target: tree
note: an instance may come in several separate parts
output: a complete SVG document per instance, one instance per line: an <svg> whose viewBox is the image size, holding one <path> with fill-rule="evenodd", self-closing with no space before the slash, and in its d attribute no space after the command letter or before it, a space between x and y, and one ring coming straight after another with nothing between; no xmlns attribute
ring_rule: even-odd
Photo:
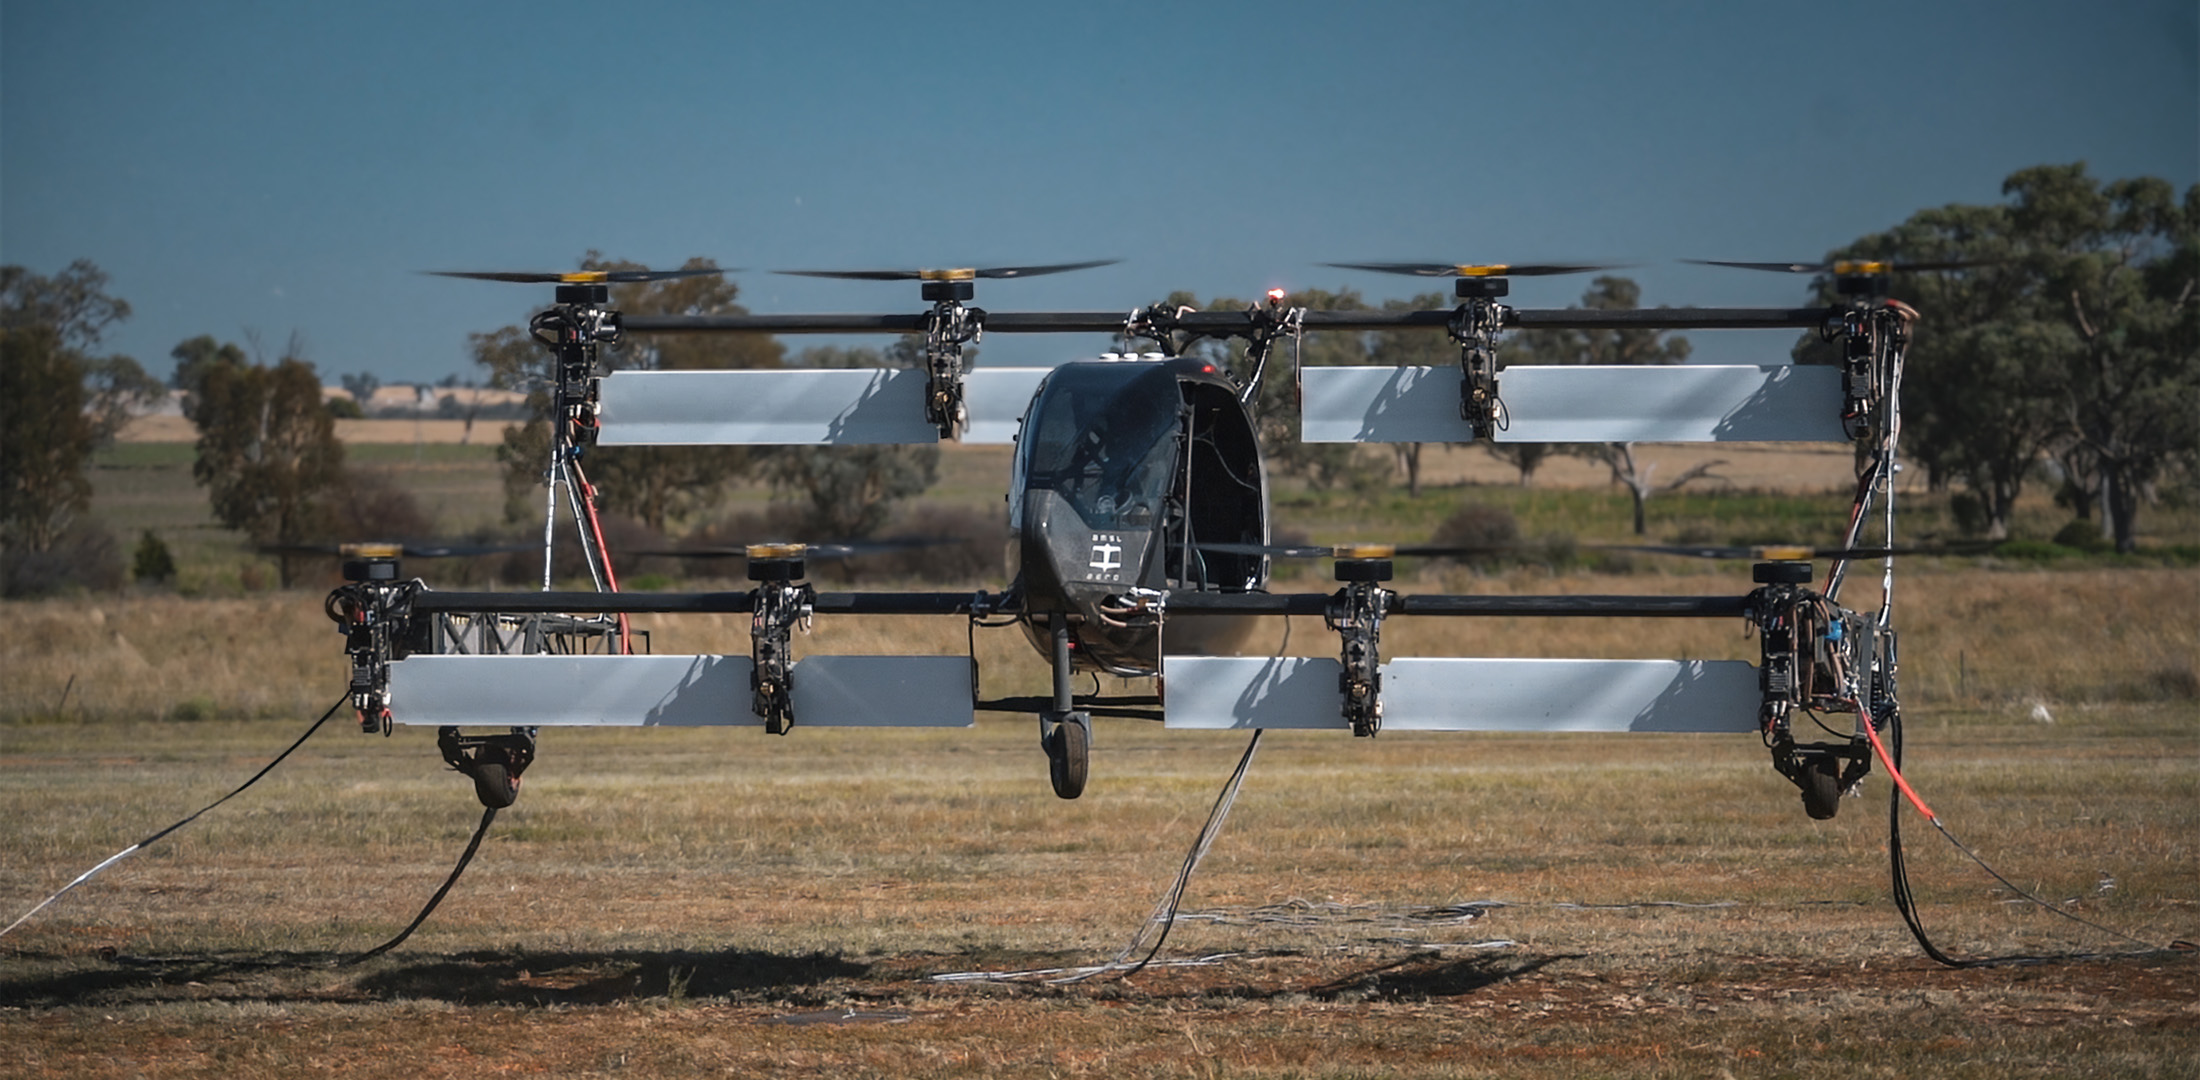
<svg viewBox="0 0 2200 1080"><path fill-rule="evenodd" d="M50 549L74 516L88 507L93 490L84 470L95 443L93 426L85 411L81 371L51 326L32 325L0 328L0 525L4 525L6 548L40 552Z"/></svg>
<svg viewBox="0 0 2200 1080"><path fill-rule="evenodd" d="M749 470L751 451L741 447L609 447L590 450L586 465L607 509L633 516L660 533L675 519L691 516L711 504L729 482ZM469 347L477 363L489 370L492 387L531 390L536 419L508 430L496 455L503 467L509 520L525 520L540 508L549 448L548 395L542 376L546 355L521 327L507 326L489 334L470 334ZM760 334L630 335L600 355L604 369L674 370L779 367L785 352L775 338ZM720 276L702 275L662 281L613 285L610 306L629 315L726 315L747 313L736 301L738 285ZM580 262L583 270L641 269L640 264L606 259L593 250ZM682 268L706 268L711 262L695 257Z"/></svg>
<svg viewBox="0 0 2200 1080"><path fill-rule="evenodd" d="M1929 485L1939 488L1959 479L1977 501L1988 537L2005 538L2010 515L2035 462L2058 438L2062 427L2041 388L2051 380L2062 345L2053 326L2041 324L2028 313L2036 305L2034 275L2019 260L2008 207L1951 205L1921 211L1888 232L1865 237L1836 253L1835 258L1981 263L1968 269L1895 275L1890 290L1923 313L1911 329L1902 390L1904 452L1925 469ZM1811 331L1797 347L1797 361L1836 363L1836 348ZM1820 303L1839 303L1832 278L1815 283Z"/></svg>
<svg viewBox="0 0 2200 1080"><path fill-rule="evenodd" d="M79 260L50 278L17 266L0 267L0 549L46 552L67 532L73 517L88 507L92 487L83 472L93 451L111 440L135 408L158 396L159 388L129 356L91 356L106 327L129 316L129 304L106 293L108 277L89 261Z"/></svg>
<svg viewBox="0 0 2200 1080"><path fill-rule="evenodd" d="M1646 535L1646 503L1653 495L1675 491L1692 481L1700 478L1723 479L1711 471L1726 462L1719 458L1694 465L1675 478L1661 485L1655 482L1656 462L1639 462L1635 454L1635 444L1630 442L1585 444L1580 451L1581 455L1603 463L1608 467L1612 480L1628 489L1632 497L1632 523L1634 535Z"/></svg>
<svg viewBox="0 0 2200 1080"><path fill-rule="evenodd" d="M2003 205L1953 205L1920 212L1888 232L1866 236L1835 255L1908 261L1976 261L1970 269L1894 275L1889 288L1922 311L1905 364L1905 445L1936 485L1960 479L1980 505L1988 537L2006 537L2010 514L2032 468L2044 455L2056 461L2065 479L2060 498L2085 517L2097 503L2118 550L2133 550L2137 507L2164 469L2194 454L2200 440L2200 302L2194 291L2200 276L2200 188L2188 189L2180 204L2168 182L2151 178L2100 184L2081 163L2023 169L2005 180ZM1815 283L1822 302L1834 299L1830 279ZM1818 347L1806 341L1799 358Z"/></svg>
<svg viewBox="0 0 2200 1080"><path fill-rule="evenodd" d="M219 342L210 335L202 335L181 342L170 351L176 364L169 381L171 387L185 392L183 407L187 417L194 414L197 398L207 371L217 365L246 366L250 360L244 349L236 344Z"/></svg>
<svg viewBox="0 0 2200 1080"><path fill-rule="evenodd" d="M2117 551L2135 551L2138 505L2169 463L2200 445L2200 230L2200 185L2188 189L2180 207L2168 182L2152 177L2097 185L2080 165L2041 166L2014 174L2003 189L2016 198L2012 223L2039 253L2047 284L2044 299L2068 304L2061 323L2074 338L2063 358L2057 396L2069 437L2089 455L2099 477L2101 504Z"/></svg>
<svg viewBox="0 0 2200 1080"><path fill-rule="evenodd" d="M344 449L334 434L334 418L322 404L320 383L312 365L297 354L295 341L274 367L241 363L242 351L233 346L199 347L195 339L178 346L179 359L212 357L194 367L191 415L199 433L193 476L208 489L216 519L264 544L297 544L310 538L324 520L323 495L342 486ZM282 585L289 588L294 574L290 558L281 562Z"/></svg>

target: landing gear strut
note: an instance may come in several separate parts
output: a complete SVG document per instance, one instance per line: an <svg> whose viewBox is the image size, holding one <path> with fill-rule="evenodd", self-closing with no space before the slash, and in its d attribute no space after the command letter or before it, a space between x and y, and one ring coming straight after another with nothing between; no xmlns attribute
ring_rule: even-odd
<svg viewBox="0 0 2200 1080"><path fill-rule="evenodd" d="M1091 723L1089 713L1073 710L1069 628L1066 616L1057 612L1051 617L1053 686L1052 707L1040 713L1040 741L1049 761L1049 776L1054 791L1061 799L1077 799L1082 793L1088 779Z"/></svg>

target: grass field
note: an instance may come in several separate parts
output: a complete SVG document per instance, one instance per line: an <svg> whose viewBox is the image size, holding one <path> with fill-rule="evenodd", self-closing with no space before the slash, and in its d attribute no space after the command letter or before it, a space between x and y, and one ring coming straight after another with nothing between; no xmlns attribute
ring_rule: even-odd
<svg viewBox="0 0 2200 1080"><path fill-rule="evenodd" d="M2141 948L2020 901L1905 811L1912 880L1935 942L1962 956L2054 955L2053 961L1948 970L1921 955L1889 903L1885 777L1830 822L1811 822L1754 738L1269 734L1163 955L1178 964L1074 985L930 978L1100 963L1130 939L1174 872L1245 740L1103 719L1086 797L1053 799L1030 719L987 713L967 732L556 731L464 879L406 946L355 967L338 963L397 932L446 875L481 811L420 729L363 737L341 716L254 789L87 884L0 943L0 1076L593 1075L1076 1076L2200 1076L2200 953ZM1911 777L1953 832L2028 892L2155 947L2200 938L2200 571L2171 562L1922 560L1897 583ZM227 792L288 743L343 689L341 645L312 592L245 590L173 447L123 444L102 460L99 513L118 529L160 528L206 560L197 588L0 606L0 921L12 919L95 862ZM1386 625L1386 654L1755 657L1756 642L1724 620L1397 620ZM1466 495L1514 507L1526 529L1618 538L1625 498L1553 484L1342 500L1284 493L1297 529L1433 523ZM1627 573L1410 569L1416 587L1488 592L1735 592L1748 588L1745 567L1644 564ZM1652 529L1727 537L1840 502L1811 490L1661 498ZM481 447L354 447L457 516L495 488ZM797 650L959 652L960 625L824 622ZM1037 692L1044 670L1013 631L978 637L987 695ZM743 650L743 621L658 622L657 652ZM952 461L942 498L998 498L993 461ZM1295 620L1290 652L1333 651L1318 623ZM2032 505L2023 527L2053 533L2054 508ZM1852 583L1852 605L1876 597L1875 574Z"/></svg>

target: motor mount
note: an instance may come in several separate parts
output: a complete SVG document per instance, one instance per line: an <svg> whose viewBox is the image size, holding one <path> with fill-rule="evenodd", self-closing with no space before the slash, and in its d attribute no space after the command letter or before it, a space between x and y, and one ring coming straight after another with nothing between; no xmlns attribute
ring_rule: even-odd
<svg viewBox="0 0 2200 1080"><path fill-rule="evenodd" d="M1749 599L1749 611L1760 638L1761 731L1776 770L1798 787L1808 816L1821 821L1836 816L1840 796L1854 788L1871 770L1872 754L1866 724L1879 731L1899 720L1894 681L1894 632L1869 617L1846 609L1810 588L1813 567L1808 562L1767 562L1753 567L1753 578L1760 586ZM1843 741L1800 742L1795 736L1793 720L1797 712L1857 715L1857 731Z"/></svg>

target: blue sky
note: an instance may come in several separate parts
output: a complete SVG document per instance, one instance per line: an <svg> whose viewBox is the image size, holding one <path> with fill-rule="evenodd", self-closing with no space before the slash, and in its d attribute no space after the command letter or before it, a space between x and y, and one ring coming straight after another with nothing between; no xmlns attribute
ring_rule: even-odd
<svg viewBox="0 0 2200 1080"><path fill-rule="evenodd" d="M1357 288L1372 299L1413 294L1416 282L1317 267L1320 261L1625 259L1652 304L1794 304L1805 279L1675 266L1672 258L1808 259L1932 204L1995 201L2005 175L2030 164L2087 160L2096 176L2200 181L2200 10L2184 2L1534 3L1205 4L187 3L6 0L0 8L0 258L46 274L89 257L136 311L106 342L165 376L174 343L200 333L279 346L296 332L325 376L370 369L389 382L471 374L464 335L524 320L540 290L424 277L426 269L568 269L589 249L660 266L698 255L755 271L734 277L754 311L916 311L913 287L775 277L762 269L1127 260L1118 267L985 287L979 302L998 310L1127 309L1178 289L1248 297L1271 285ZM1788 334L1695 334L1698 358L1747 363L1784 358ZM984 343L988 362L1052 363L1098 343L997 336ZM1517 282L1520 306L1564 306L1585 281Z"/></svg>

